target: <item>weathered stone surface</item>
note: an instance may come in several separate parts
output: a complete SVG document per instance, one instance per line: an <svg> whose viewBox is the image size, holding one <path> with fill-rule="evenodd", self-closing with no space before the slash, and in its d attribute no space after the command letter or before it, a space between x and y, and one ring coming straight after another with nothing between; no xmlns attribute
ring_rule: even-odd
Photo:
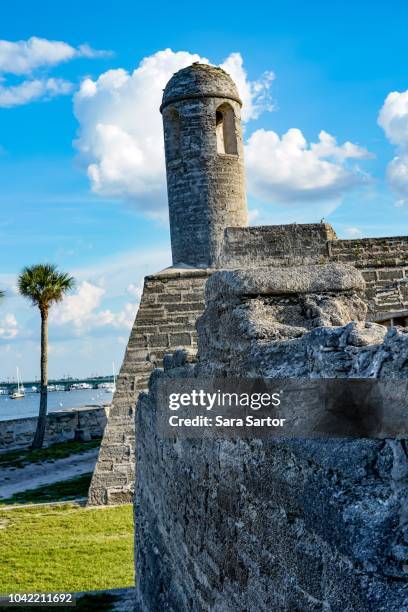
<svg viewBox="0 0 408 612"><path fill-rule="evenodd" d="M324 263L329 256L329 242L337 239L336 233L330 224L323 223L313 224L295 224L248 227L228 227L225 231L224 241L220 261L220 268L254 268L258 266L265 266L300 265L310 263Z"/></svg>
<svg viewBox="0 0 408 612"><path fill-rule="evenodd" d="M408 236L395 237L365 238L350 240L338 240L332 227L324 223L318 224L295 224L239 228L239 227L226 228L219 268L237 268L275 267L323 263L330 261L351 264L360 270L366 282L365 299L368 305L368 317L373 321L390 319L390 313L394 313L398 316L408 313Z"/></svg>
<svg viewBox="0 0 408 612"><path fill-rule="evenodd" d="M180 99L188 99L208 97L217 97L222 92L223 97L231 99L241 103L236 85L229 75L221 68L207 64L203 64L196 62L174 74L168 82L164 91L161 110Z"/></svg>
<svg viewBox="0 0 408 612"><path fill-rule="evenodd" d="M162 108L165 144L167 181L173 265L188 265L196 267L217 267L222 246L225 227L247 225L247 211L240 111L241 104L236 87L230 76L222 68L196 63L177 72L169 81L164 91ZM220 132L217 126L221 129L222 151L218 137Z"/></svg>
<svg viewBox="0 0 408 612"><path fill-rule="evenodd" d="M211 299L218 294L229 298L233 295L280 295L306 293L318 293L322 291L343 291L351 289L362 291L365 287L365 282L360 273L353 266L340 264L313 265L284 268L280 267L220 272L213 274L206 286L206 299Z"/></svg>
<svg viewBox="0 0 408 612"><path fill-rule="evenodd" d="M106 424L109 407L86 407L77 409L48 413L44 442L45 447L60 442L77 439L88 440L102 437ZM28 448L32 444L37 423L37 417L28 417L30 418L0 421L0 453L5 451Z"/></svg>
<svg viewBox="0 0 408 612"><path fill-rule="evenodd" d="M234 370L252 372L259 367L260 353L263 349L279 353L274 361L274 368L281 369L275 363L280 358L284 365L288 358L297 364L303 362L303 373L310 367L310 360L307 355L308 349L299 341L294 343L295 339L302 337L306 331L324 326L341 326L353 320L364 322L367 308L361 297L365 284L359 272L347 266L329 264L308 268L302 267L255 271L216 272L208 281L206 290L207 308L197 324L199 339L199 366L202 370L227 367L230 374ZM288 340L289 357L286 356L286 344L268 345L267 341ZM326 282L326 291L322 292L324 282ZM321 340L317 336L316 345ZM375 326L385 331L382 326ZM229 365L226 364L228 354Z"/></svg>
<svg viewBox="0 0 408 612"><path fill-rule="evenodd" d="M298 322L299 336L294 339L276 339L276 333L264 333L266 317L253 318L253 309L244 307L267 299L268 278L259 296L236 291L231 298L213 289L222 286L221 278L214 283L204 315L200 319L198 342L200 359L197 364L185 364L179 353L173 359L166 357L166 371L156 370L151 379L149 395L141 395L136 413L137 448L136 555L138 605L144 610L200 611L205 610L308 611L398 612L408 609L408 456L405 440L298 439L220 440L159 439L155 427L155 383L158 378L218 374L224 375L286 377L406 377L408 373L408 331L395 328L391 330L362 320L340 325L310 326L306 310ZM330 286L319 297L334 302L342 295L350 316L355 313L362 289L358 276L354 287L336 293ZM240 331L224 323L240 309ZM268 329L281 324L270 310ZM218 316L221 308L226 318Z"/></svg>

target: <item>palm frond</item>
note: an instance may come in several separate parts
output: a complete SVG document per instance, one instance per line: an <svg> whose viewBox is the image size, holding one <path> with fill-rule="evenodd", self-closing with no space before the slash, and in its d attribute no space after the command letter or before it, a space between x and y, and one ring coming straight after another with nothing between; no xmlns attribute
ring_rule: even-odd
<svg viewBox="0 0 408 612"><path fill-rule="evenodd" d="M18 278L18 289L20 294L24 297L28 298L33 304L43 308L48 308L52 303L61 301L66 293L72 290L75 286L75 279L66 273L58 270L57 266L50 264L39 264L32 266L28 266L23 269Z"/></svg>

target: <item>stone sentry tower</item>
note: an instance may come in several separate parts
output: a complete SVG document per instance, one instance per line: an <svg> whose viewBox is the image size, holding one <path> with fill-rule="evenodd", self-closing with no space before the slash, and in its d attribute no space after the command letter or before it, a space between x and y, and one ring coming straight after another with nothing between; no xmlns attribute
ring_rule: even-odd
<svg viewBox="0 0 408 612"><path fill-rule="evenodd" d="M181 267L212 268L217 267L224 236L224 230L228 227L242 227L247 225L247 213L242 136L240 113L242 104L235 84L229 75L220 68L204 64L196 63L177 72L170 80L165 88L161 108L163 119L171 238L173 265Z"/></svg>

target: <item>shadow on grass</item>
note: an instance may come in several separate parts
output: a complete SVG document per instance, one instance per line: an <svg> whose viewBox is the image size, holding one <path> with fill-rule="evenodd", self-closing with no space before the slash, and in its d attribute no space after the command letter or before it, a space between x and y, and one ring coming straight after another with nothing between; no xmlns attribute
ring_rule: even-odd
<svg viewBox="0 0 408 612"><path fill-rule="evenodd" d="M74 440L66 442L59 442L50 446L36 450L23 450L9 451L6 453L0 453L0 468L22 468L30 463L39 463L43 461L54 461L61 459L80 453L84 453L95 448L99 448L101 444L101 438L87 442L75 442Z"/></svg>
<svg viewBox="0 0 408 612"><path fill-rule="evenodd" d="M70 455L82 453L99 447L101 443L101 438L85 442L69 441L55 444L49 447L37 450L23 450L9 451L4 453L0 453L0 469L13 468L22 468L31 463L37 463L45 461L53 461L71 456Z"/></svg>
<svg viewBox="0 0 408 612"><path fill-rule="evenodd" d="M60 501L68 501L73 500L87 496L92 476L92 472L70 479L55 483L41 486L37 488L17 493L9 498L0 500L0 507L6 505L22 504L49 503Z"/></svg>

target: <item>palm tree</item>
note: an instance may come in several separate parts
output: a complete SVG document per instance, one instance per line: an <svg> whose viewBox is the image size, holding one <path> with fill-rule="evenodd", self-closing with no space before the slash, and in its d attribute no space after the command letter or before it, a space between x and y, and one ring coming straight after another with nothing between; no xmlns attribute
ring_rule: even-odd
<svg viewBox="0 0 408 612"><path fill-rule="evenodd" d="M41 379L39 416L36 431L32 445L33 449L42 448L45 433L47 409L48 361L48 316L50 307L53 303L61 301L66 293L73 289L75 285L74 279L67 274L59 271L55 265L49 264L41 264L23 268L18 278L18 285L19 293L30 300L32 304L39 308L41 317Z"/></svg>

